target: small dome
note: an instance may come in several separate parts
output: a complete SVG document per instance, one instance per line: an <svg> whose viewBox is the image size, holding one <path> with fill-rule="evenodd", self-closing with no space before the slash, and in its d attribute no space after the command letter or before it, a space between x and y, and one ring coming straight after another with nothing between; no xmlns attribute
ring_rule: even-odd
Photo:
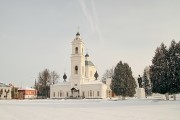
<svg viewBox="0 0 180 120"><path fill-rule="evenodd" d="M68 76L64 73L63 77L64 81L65 83L67 78L67 77Z"/></svg>
<svg viewBox="0 0 180 120"><path fill-rule="evenodd" d="M80 33L78 32L77 31L76 36L80 36Z"/></svg>
<svg viewBox="0 0 180 120"><path fill-rule="evenodd" d="M97 70L94 75L94 76L96 79L96 81L99 76L97 72Z"/></svg>
<svg viewBox="0 0 180 120"><path fill-rule="evenodd" d="M85 57L89 57L90 56L86 53Z"/></svg>

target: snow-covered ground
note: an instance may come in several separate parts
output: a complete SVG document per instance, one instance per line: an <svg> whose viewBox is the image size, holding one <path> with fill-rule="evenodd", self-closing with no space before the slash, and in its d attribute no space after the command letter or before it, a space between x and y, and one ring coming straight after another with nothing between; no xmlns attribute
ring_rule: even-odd
<svg viewBox="0 0 180 120"><path fill-rule="evenodd" d="M180 120L180 102L179 100L175 101L151 100L150 99L142 100L130 99L132 100L120 100L116 101L108 100L0 100L0 120Z"/></svg>

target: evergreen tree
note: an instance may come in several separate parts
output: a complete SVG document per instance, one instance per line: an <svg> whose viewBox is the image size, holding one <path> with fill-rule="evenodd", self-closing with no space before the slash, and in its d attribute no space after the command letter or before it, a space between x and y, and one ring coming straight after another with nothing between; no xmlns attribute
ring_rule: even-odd
<svg viewBox="0 0 180 120"><path fill-rule="evenodd" d="M147 96L151 94L150 89L150 85L147 75L146 71L144 69L143 78L143 84L144 82L143 87L145 89L145 93L146 95Z"/></svg>
<svg viewBox="0 0 180 120"><path fill-rule="evenodd" d="M170 88L168 92L171 94L176 94L180 92L180 42L178 43L177 43L174 41L172 41L168 51L168 66L169 70L168 73L168 81L169 79L168 84L169 88Z"/></svg>
<svg viewBox="0 0 180 120"><path fill-rule="evenodd" d="M160 93L163 94L167 93L169 88L168 89L167 82L168 81L167 74L167 51L166 47L162 42L161 46L156 49L155 55L152 61L152 65L150 67L150 78L153 86L152 87L152 92L156 93Z"/></svg>
<svg viewBox="0 0 180 120"><path fill-rule="evenodd" d="M134 96L135 92L136 84L135 79L133 78L131 69L127 63L122 63L122 61L120 61L117 65L114 70L114 73L112 78L111 89L116 95L121 96L125 99L126 96L130 96L130 97Z"/></svg>
<svg viewBox="0 0 180 120"><path fill-rule="evenodd" d="M156 52L154 57L152 61L152 64L150 68L150 76L153 86L152 90L154 93L169 94L175 94L180 93L180 42L176 43L175 41L172 41L170 46L168 50L167 50L165 45L162 42L161 47L156 48ZM166 95L166 99L168 99L167 97Z"/></svg>

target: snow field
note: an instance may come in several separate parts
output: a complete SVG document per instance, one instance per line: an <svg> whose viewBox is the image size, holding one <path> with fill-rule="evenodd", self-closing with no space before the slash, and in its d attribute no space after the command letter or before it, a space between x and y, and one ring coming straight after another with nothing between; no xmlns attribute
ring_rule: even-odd
<svg viewBox="0 0 180 120"><path fill-rule="evenodd" d="M143 100L139 100L133 99L131 100L120 100L116 101L108 100L0 100L0 120L112 120L110 119L117 120L179 120L180 116L180 101L171 101L149 100L145 99Z"/></svg>

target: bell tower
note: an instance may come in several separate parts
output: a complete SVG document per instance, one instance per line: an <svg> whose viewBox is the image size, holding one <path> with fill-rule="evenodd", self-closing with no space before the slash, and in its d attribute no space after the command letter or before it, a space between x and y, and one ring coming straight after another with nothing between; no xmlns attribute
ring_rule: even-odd
<svg viewBox="0 0 180 120"><path fill-rule="evenodd" d="M81 37L80 38L80 34L78 31L75 38L72 42L72 47L71 62L71 87L75 87L80 89L79 86L81 84L84 82L85 72L85 63L84 48L84 44Z"/></svg>

